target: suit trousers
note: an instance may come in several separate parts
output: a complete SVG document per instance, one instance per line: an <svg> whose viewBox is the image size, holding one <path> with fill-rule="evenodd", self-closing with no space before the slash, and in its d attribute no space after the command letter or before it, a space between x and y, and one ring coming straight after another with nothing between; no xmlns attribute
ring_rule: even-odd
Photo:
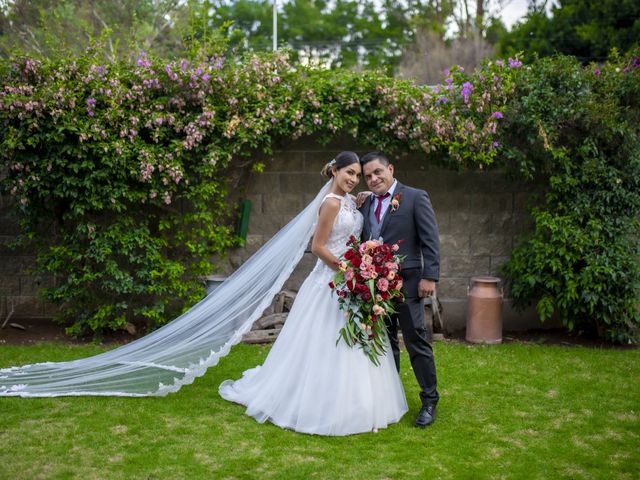
<svg viewBox="0 0 640 480"><path fill-rule="evenodd" d="M425 323L424 300L417 295L421 269L417 268L403 269L401 273L404 280L404 289L406 293L405 301L396 306L397 313L393 315L388 323L389 337L397 369L400 370L400 354L398 338L398 327L401 330L405 346L408 352L413 370L421 390L420 395L423 406L436 405L439 399L435 361L431 343L430 332L427 331Z"/></svg>

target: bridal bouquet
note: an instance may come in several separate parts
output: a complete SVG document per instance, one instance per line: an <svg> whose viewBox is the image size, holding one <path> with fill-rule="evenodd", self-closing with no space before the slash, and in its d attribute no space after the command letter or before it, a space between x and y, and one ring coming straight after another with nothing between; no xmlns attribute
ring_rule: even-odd
<svg viewBox="0 0 640 480"><path fill-rule="evenodd" d="M328 287L337 293L340 308L345 311L346 323L340 330L336 344L342 339L351 347L358 344L374 364L379 365L379 356L385 353L385 338L386 332L385 319L395 312L395 304L403 300L404 296L401 292L403 281L399 273L402 257L396 254L399 248L398 244L389 245L376 240L361 242L352 235L347 242L349 248L340 259L339 267Z"/></svg>

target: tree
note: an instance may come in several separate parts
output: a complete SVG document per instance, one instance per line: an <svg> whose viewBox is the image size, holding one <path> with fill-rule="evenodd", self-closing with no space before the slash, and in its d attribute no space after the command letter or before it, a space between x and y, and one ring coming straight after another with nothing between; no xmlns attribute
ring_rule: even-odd
<svg viewBox="0 0 640 480"><path fill-rule="evenodd" d="M586 0L560 0L552 7L550 17L546 12L546 2L530 1L529 11L524 21L519 24L499 42L499 52L506 56L521 51L528 55L546 56L558 53L576 56L582 61L603 60L613 47L624 52L637 45L640 40L640 3L634 0L601 0L597 2Z"/></svg>
<svg viewBox="0 0 640 480"><path fill-rule="evenodd" d="M503 1L475 0L475 8L469 0L441 1L431 1L424 5L422 18L429 18L431 20L423 21L413 36L413 41L405 47L398 69L401 76L414 79L422 83L433 84L441 81L443 70L453 65L458 65L465 69L474 69L486 58L494 55L493 43L507 30L497 16L503 5Z"/></svg>
<svg viewBox="0 0 640 480"><path fill-rule="evenodd" d="M94 0L16 0L0 2L0 57L6 57L18 51L46 56L58 51L63 47L69 51L80 52L87 48L93 39L108 31L110 35L105 36L107 53L112 58L126 53L133 49L154 49L159 53L165 54L174 52L180 45L179 32L174 28L178 14L185 8L180 0L116 0L105 2Z"/></svg>

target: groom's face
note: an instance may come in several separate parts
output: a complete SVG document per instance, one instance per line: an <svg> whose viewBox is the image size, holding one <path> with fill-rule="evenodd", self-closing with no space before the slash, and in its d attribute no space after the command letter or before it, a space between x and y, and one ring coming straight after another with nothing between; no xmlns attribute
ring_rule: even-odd
<svg viewBox="0 0 640 480"><path fill-rule="evenodd" d="M364 177L368 187L375 195L384 195L390 188L394 181L393 172L394 172L393 165L386 165L379 160L372 160L363 165L363 171Z"/></svg>

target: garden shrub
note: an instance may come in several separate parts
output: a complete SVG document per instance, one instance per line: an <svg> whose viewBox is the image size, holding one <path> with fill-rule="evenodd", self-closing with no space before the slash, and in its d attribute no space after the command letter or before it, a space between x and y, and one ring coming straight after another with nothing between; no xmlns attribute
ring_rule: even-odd
<svg viewBox="0 0 640 480"><path fill-rule="evenodd" d="M290 64L285 52L236 58L221 40L201 46L181 59L162 60L140 52L133 58L106 61L98 47L82 55L42 59L18 57L1 64L0 138L5 175L0 188L11 195L23 233L16 242L36 250L38 270L57 279L43 294L61 307L59 319L70 325L69 333L101 332L133 324L154 329L200 298L204 292L200 277L216 268L210 259L236 244L228 192L233 167L263 169L256 152L270 153L276 142L314 134L321 143L346 132L360 143L391 151L421 151L426 161L454 169L501 167L529 179L543 177L550 181L545 203L534 208L535 232L516 249L505 270L513 299L519 307L535 301L542 320L557 314L569 329L594 328L616 341L637 340L639 279L638 262L638 56L615 57L604 66L584 68L566 56L540 60L525 66L518 60L494 61L471 73L457 67L445 72L443 84L433 87L419 86L375 72L326 71Z"/></svg>
<svg viewBox="0 0 640 480"><path fill-rule="evenodd" d="M514 250L503 272L511 285L510 294L516 305L523 307L535 300L541 320L556 316L571 331L595 332L617 342L637 342L639 338L640 274L638 235L640 208L640 152L639 123L640 62L636 54L623 58L615 56L606 65L583 67L571 56L540 59L531 68L519 73L514 99L509 106L509 124L504 128L505 158L526 177L542 174L548 178L548 191L543 204L533 207L534 233Z"/></svg>
<svg viewBox="0 0 640 480"><path fill-rule="evenodd" d="M2 159L6 174L1 187L15 199L14 206L23 231L17 242L36 250L38 271L55 278L57 283L43 291L46 298L61 306L58 319L69 324L69 333L101 332L125 327L129 323L154 329L203 296L201 277L214 269L211 259L237 243L229 218L233 210L228 203L228 181L236 160L259 170L264 166L256 162L255 151L271 152L273 142L313 134L325 141L344 130L365 142L390 149L410 146L457 168L465 164L490 163L497 152L493 140L498 120L489 109L491 99L501 104L507 92L498 85L482 97L465 98L453 84L438 93L375 73L334 72L306 69L289 64L285 53L237 58L225 55L225 42L213 42L180 59L165 61L140 52L134 58L107 62L97 47L81 56L39 59L19 57L3 64L0 109Z"/></svg>

